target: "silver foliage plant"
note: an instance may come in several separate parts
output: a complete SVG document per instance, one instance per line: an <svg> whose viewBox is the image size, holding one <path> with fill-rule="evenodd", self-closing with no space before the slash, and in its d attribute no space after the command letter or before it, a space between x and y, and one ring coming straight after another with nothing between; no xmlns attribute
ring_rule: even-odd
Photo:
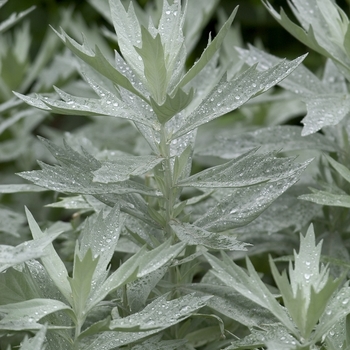
<svg viewBox="0 0 350 350"><path fill-rule="evenodd" d="M198 244L217 249L222 248L230 242L231 249L235 249L235 239L227 230L247 224L255 218L275 199L296 182L308 163L296 163L293 158L279 158L275 152L263 153L252 150L229 162L190 176L193 152L197 128L239 107L252 98L264 92L284 79L300 64L304 56L289 62L283 61L260 73L255 65L228 79L225 68L220 66L218 53L236 13L236 8L213 40L209 38L208 44L201 56L189 70L184 69L187 55L183 29L186 12L179 1L169 3L164 0L159 21L156 25L149 19L146 27L136 13L132 2L126 7L119 1L110 1L110 12L120 53L116 49L113 63L109 61L96 45L93 50L84 37L82 44L77 43L62 30L56 33L65 44L81 61L81 74L96 94L97 98L76 97L57 88L58 99L38 95L30 96L16 95L31 105L47 111L60 113L124 118L132 121L147 142L149 153L141 155L120 154L107 160L98 159L84 150L73 150L67 141L62 148L47 141L43 141L60 164L56 166L41 164L42 170L21 173L22 177L49 189L65 193L91 195L109 206L120 205L121 210L146 223L158 232L160 242L170 238L173 244L179 240L191 245ZM215 189L216 201L194 220L187 211L188 202L180 197L185 187L195 188L204 193ZM237 248L243 248L242 243L237 243ZM199 198L198 203L204 202Z"/></svg>
<svg viewBox="0 0 350 350"><path fill-rule="evenodd" d="M56 223L43 231L27 208L26 216L33 239L16 246L0 245L0 336L36 332L36 336L22 340L21 349L135 349L269 349L349 349L346 318L350 311L350 290L343 274L332 277L329 266L321 264L321 242L317 246L312 224L301 239L299 252L288 258L289 269L281 274L270 257L270 267L277 289L264 283L247 257L245 270L232 261L232 251L238 257L244 256L253 239L281 239L280 233L287 229L302 230L320 213L317 207L296 197L320 204L349 207L349 197L346 193L319 191L309 195L290 191L312 160L296 161L295 157L278 153L306 149L337 153L339 147L325 130L325 135L313 134L322 128L339 124L348 112L345 83L341 89L322 82L301 64L305 56L289 61L276 58L253 47L238 52L247 65L228 63L221 57L237 8L226 20L214 38L209 37L207 46L192 67L186 68L187 59L205 22L217 6L217 1L159 1L157 8L146 7L144 11L131 1L109 0L92 3L114 27L116 33L104 32L118 47L113 53L92 45L88 36L79 43L62 29L55 31L56 35L76 57L80 75L89 87L78 97L55 87L56 94L15 94L29 105L50 113L90 116L95 121L102 118L108 128L116 125L115 138L136 138L134 149L98 149L87 137L67 135L62 146L43 138L42 142L58 163L53 165L40 162L41 170L21 172L20 176L35 185L11 185L0 187L0 193L52 190L66 195L63 199L50 205L92 214L81 223L73 254L71 271L52 243L58 236L72 234L66 224ZM276 126L235 136L225 132L195 147L198 128L244 105L278 84L302 97L308 109L302 138L300 127ZM277 20L305 43L328 57L326 72L335 72L344 79L348 79L348 47L342 50L342 36L348 37L346 16L331 0L309 1L311 8L303 9L303 2L294 0L291 4L305 31L292 24L283 12L279 15L269 4L264 3ZM216 158L215 165L192 174L193 156ZM327 155L326 161L349 183L350 170ZM313 29L326 26L333 35L329 41L313 34ZM340 110L339 117L325 120L320 112L327 107ZM333 88L330 105L319 108L318 100L327 93ZM278 252L295 247L295 242L284 237ZM200 266L209 263L212 268L209 272ZM202 275L199 283L194 283L197 272ZM331 25L335 23L341 26L341 32ZM283 298L283 307L276 296Z"/></svg>

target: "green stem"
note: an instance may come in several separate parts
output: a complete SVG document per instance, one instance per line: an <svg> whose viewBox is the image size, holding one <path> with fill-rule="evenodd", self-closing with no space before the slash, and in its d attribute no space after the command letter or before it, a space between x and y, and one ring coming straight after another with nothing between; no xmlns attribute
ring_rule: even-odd
<svg viewBox="0 0 350 350"><path fill-rule="evenodd" d="M164 228L167 236L175 238L173 235L170 225L170 222L173 217L173 211L176 199L174 195L174 184L172 167L171 162L170 148L170 144L168 138L167 132L164 126L162 126L161 131L161 136L160 149L161 153L164 158L163 166L164 174L165 191L164 196L165 203L164 204L165 214L165 218L166 224Z"/></svg>

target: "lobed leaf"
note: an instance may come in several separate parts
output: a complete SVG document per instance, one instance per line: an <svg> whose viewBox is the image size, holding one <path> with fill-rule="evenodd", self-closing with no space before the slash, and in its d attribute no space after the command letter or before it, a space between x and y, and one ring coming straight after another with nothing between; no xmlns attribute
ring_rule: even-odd
<svg viewBox="0 0 350 350"><path fill-rule="evenodd" d="M202 102L197 107L185 120L178 130L174 133L173 138L174 139L214 119L239 107L253 97L266 91L273 86L277 84L291 73L301 63L305 56L302 56L290 62L283 61L263 72L259 72L255 66L249 68L237 77L229 81L224 75L219 83L211 90L207 96L203 96Z"/></svg>
<svg viewBox="0 0 350 350"><path fill-rule="evenodd" d="M86 304L92 288L93 284L93 276L95 272L99 257L93 258L91 249L88 249L84 256L80 259L78 254L75 254L74 258L73 271L72 277L67 277L72 291L72 306L75 314L78 319L86 315Z"/></svg>
<svg viewBox="0 0 350 350"><path fill-rule="evenodd" d="M144 75L147 81L147 85L152 97L157 104L161 104L164 102L170 78L171 72L168 72L165 60L163 45L159 33L154 37L143 27L141 27L142 48L134 47L142 59L144 67Z"/></svg>
<svg viewBox="0 0 350 350"><path fill-rule="evenodd" d="M285 271L280 275L272 259L270 257L270 264L273 276L282 295L284 303L301 334L302 338L308 339L324 311L328 302L332 295L339 286L341 279L332 280L329 276L329 269L323 266L320 269L321 243L316 246L315 241L315 237L312 224L310 226L305 237L301 236L299 255L294 251L294 269L290 261L289 268L289 280Z"/></svg>
<svg viewBox="0 0 350 350"><path fill-rule="evenodd" d="M41 257L47 255L47 248L57 236L61 234L61 232L57 232L50 235L38 237L37 239L31 241L27 241L22 243L15 247L4 245L0 245L0 270L1 272L12 266L22 263L29 260ZM29 212L27 210L27 215L28 221L31 227L31 221L34 220Z"/></svg>
<svg viewBox="0 0 350 350"><path fill-rule="evenodd" d="M204 255L213 268L212 273L224 283L260 306L268 310L290 331L294 334L297 334L294 324L290 321L289 317L283 307L279 304L266 286L262 281L248 258L246 260L248 271L247 273L240 267L233 262L226 254L222 252L223 261L221 261L217 258L205 252Z"/></svg>
<svg viewBox="0 0 350 350"><path fill-rule="evenodd" d="M179 349L184 346L187 342L186 340L160 340L160 337L156 336L155 336L137 345L133 346L130 350L172 350Z"/></svg>
<svg viewBox="0 0 350 350"><path fill-rule="evenodd" d="M308 114L303 118L302 122L304 125L302 135L308 135L316 132L320 130L326 126L337 125L350 111L350 96L343 94L335 94L329 95L316 96L305 101L308 109Z"/></svg>
<svg viewBox="0 0 350 350"><path fill-rule="evenodd" d="M205 68L210 61L219 50L231 26L237 12L238 7L236 7L213 40L209 42L207 46L201 55L201 56L189 70L184 76L179 83L177 87L182 87L189 83L193 79L201 72L201 70Z"/></svg>
<svg viewBox="0 0 350 350"><path fill-rule="evenodd" d="M182 321L183 320L191 316L192 313L206 305L207 301L212 297L210 296L197 297L191 294L179 298L168 301L166 300L168 295L164 295L151 302L141 312L135 313L127 317L112 320L109 327L113 330L127 332L144 331L157 329L159 330L167 328Z"/></svg>
<svg viewBox="0 0 350 350"><path fill-rule="evenodd" d="M350 208L350 196L341 194L333 193L314 189L310 189L314 192L310 194L305 194L298 197L300 199L312 202L317 204L329 206L334 206L339 207Z"/></svg>
<svg viewBox="0 0 350 350"><path fill-rule="evenodd" d="M255 131L244 132L239 134L233 135L229 132L225 131L216 133L214 141L209 145L197 150L195 154L206 156L214 156L226 159L231 159L258 147L260 152L271 152L278 149L284 152L307 149L312 149L321 150L329 152L334 152L338 149L337 145L323 135L319 133L306 136L301 136L302 128L297 126L284 125L280 126L274 126L262 128Z"/></svg>
<svg viewBox="0 0 350 350"><path fill-rule="evenodd" d="M290 177L283 178L273 181L252 186L234 189L222 189L214 192L218 199L216 204L212 206L201 216L195 220L194 225L201 227L209 231L220 232L228 229L240 227L248 224L261 214L268 206L297 181L302 171L304 170L308 163L305 163L300 165Z"/></svg>
<svg viewBox="0 0 350 350"><path fill-rule="evenodd" d="M145 305L149 295L158 283L164 276L169 268L169 264L166 264L158 269L128 284L126 290L128 303L131 313L139 312Z"/></svg>
<svg viewBox="0 0 350 350"><path fill-rule="evenodd" d="M329 332L336 324L347 316L350 312L350 289L347 282L333 297L326 307L324 312L315 330L315 339L319 339L325 334Z"/></svg>
<svg viewBox="0 0 350 350"><path fill-rule="evenodd" d="M82 154L75 151L66 144L64 148L59 147L48 141L42 140L56 158L63 164L59 166L53 166L41 163L42 170L36 171L23 172L18 175L38 185L55 191L67 193L99 195L115 193L118 194L126 194L136 192L152 196L156 196L160 195L157 191L138 182L130 180L123 181L116 183L110 183L106 184L94 182L94 172L102 167L102 163L86 152Z"/></svg>
<svg viewBox="0 0 350 350"><path fill-rule="evenodd" d="M235 236L228 234L222 233L218 233L210 232L200 227L187 223L182 223L174 221L170 226L175 232L177 236L180 240L188 245L202 245L210 249L219 250L246 250L247 243L241 242L237 240Z"/></svg>
<svg viewBox="0 0 350 350"><path fill-rule="evenodd" d="M61 34L54 30L57 35L70 50L77 56L98 72L104 76L109 79L115 84L122 87L143 99L146 99L133 85L121 72L108 61L97 46L95 46L95 51L92 50L88 45L85 38L83 36L83 44L81 45L79 44L65 33L65 32L61 27ZM116 2L111 2L111 4L118 3Z"/></svg>
<svg viewBox="0 0 350 350"><path fill-rule="evenodd" d="M279 325L264 325L262 329L257 329L251 328L250 331L252 333L242 339L234 341L231 346L225 348L222 350L248 349L255 348L259 348L267 345L267 350L294 350L302 346L293 336L289 334L288 330L283 327Z"/></svg>
<svg viewBox="0 0 350 350"><path fill-rule="evenodd" d="M192 292L201 293L198 295L212 295L212 298L207 301L207 306L217 312L248 327L261 327L264 325L274 325L277 321L270 311L258 305L240 293L225 285L203 283L191 284L181 288L182 289Z"/></svg>
<svg viewBox="0 0 350 350"><path fill-rule="evenodd" d="M45 249L42 249L42 255L41 260L47 272L57 287L69 302L72 302L71 293L72 292L68 281L68 273L66 268L64 264L54 248L52 244L48 244ZM32 215L26 207L26 212L27 218L32 235L35 240L39 240L45 237L45 233L42 232L39 226Z"/></svg>
<svg viewBox="0 0 350 350"><path fill-rule="evenodd" d="M44 326L35 334L35 336L31 338L24 337L26 338L21 342L20 350L45 350L46 348L45 339L46 341L45 333L46 335L47 328L48 327Z"/></svg>
<svg viewBox="0 0 350 350"><path fill-rule="evenodd" d="M93 276L91 276L91 289L94 290L101 283L103 283L107 276L108 272L108 265L113 257L120 235L122 224L119 207L117 204L108 214L105 218L102 211L98 214L97 218L89 217L85 223L82 233L78 251L78 255L82 258L91 250L93 260L98 259L93 270Z"/></svg>
<svg viewBox="0 0 350 350"><path fill-rule="evenodd" d="M135 176L142 175L148 172L154 168L158 164L164 159L157 156L148 155L142 156L138 156L126 155L124 156L114 157L112 162L104 162L101 167L93 172L94 176L93 181L101 183L113 183L128 180L131 176Z"/></svg>
<svg viewBox="0 0 350 350"><path fill-rule="evenodd" d="M128 5L128 9L126 9L120 0L116 1L109 1L111 17L115 31L117 35L119 47L124 58L131 68L143 82L145 82L143 61L139 57L136 51L136 47L140 47L142 41L140 24L135 12L133 3L131 1Z"/></svg>
<svg viewBox="0 0 350 350"><path fill-rule="evenodd" d="M276 158L277 152L265 153L256 153L256 150L252 150L224 164L212 167L182 180L178 182L178 186L184 186L214 188L235 188L255 185L266 182L279 180L293 175L300 165L293 163L294 158Z"/></svg>
<svg viewBox="0 0 350 350"><path fill-rule="evenodd" d="M32 299L12 304L2 305L0 307L0 312L6 315L0 320L0 329L16 331L32 329L41 329L44 325L37 323L37 322L44 317L52 313L62 310L71 311L70 307L58 300L46 299Z"/></svg>
<svg viewBox="0 0 350 350"><path fill-rule="evenodd" d="M13 193L32 192L42 192L47 190L39 186L28 184L7 184L5 185L0 185L0 193Z"/></svg>
<svg viewBox="0 0 350 350"><path fill-rule="evenodd" d="M348 182L350 182L350 171L347 167L340 163L336 161L332 158L326 155L325 156L328 161L337 172Z"/></svg>

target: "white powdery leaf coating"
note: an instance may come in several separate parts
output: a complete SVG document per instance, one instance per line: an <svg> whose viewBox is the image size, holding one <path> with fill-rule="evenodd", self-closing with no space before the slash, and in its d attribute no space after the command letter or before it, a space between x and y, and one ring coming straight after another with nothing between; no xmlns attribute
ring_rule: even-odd
<svg viewBox="0 0 350 350"><path fill-rule="evenodd" d="M58 192L88 194L95 195L116 193L118 194L139 193L157 196L161 194L151 188L137 182L129 180L110 184L105 184L93 182L93 172L101 167L102 163L83 150L81 154L75 151L66 144L65 148L59 147L48 141L43 140L47 147L56 159L60 161L61 166L52 166L39 162L43 170L24 172L20 173L20 176L40 186L45 187Z"/></svg>
<svg viewBox="0 0 350 350"><path fill-rule="evenodd" d="M32 192L42 192L46 190L38 186L29 184L7 184L5 185L0 185L0 193L13 193Z"/></svg>
<svg viewBox="0 0 350 350"><path fill-rule="evenodd" d="M146 80L143 76L141 77L136 75L129 65L118 52L119 51L115 50L115 63L116 67L115 68L129 80L136 90L137 89L143 96L147 96L150 94L149 93L145 87Z"/></svg>
<svg viewBox="0 0 350 350"><path fill-rule="evenodd" d="M207 301L212 296L196 297L190 294L180 298L168 301L166 299L168 295L164 295L158 298L148 305L140 312L136 313L124 318L115 319L111 321L110 326L112 330L128 331L145 330L151 330L157 328L160 330L167 328L182 321L190 316L195 311L205 306Z"/></svg>
<svg viewBox="0 0 350 350"><path fill-rule="evenodd" d="M164 159L156 156L137 156L127 155L125 156L115 157L112 162L103 162L101 168L93 172L94 176L93 181L101 183L110 183L128 180L131 176L135 176L142 175L154 168L158 164Z"/></svg>
<svg viewBox="0 0 350 350"><path fill-rule="evenodd" d="M173 350L183 348L183 347L187 342L187 340L165 340L161 341L161 335L159 336L157 335L155 336L139 345L133 346L131 350Z"/></svg>
<svg viewBox="0 0 350 350"><path fill-rule="evenodd" d="M216 283L217 279L214 283L203 282L195 284L186 285L186 287L181 287L187 292L196 292L196 295L212 295L213 297L208 300L207 306L236 321L248 327L261 327L262 324L267 325L271 324L276 325L276 318L272 315L270 311L253 302L240 293L236 291L232 288L224 285L220 285Z"/></svg>
<svg viewBox="0 0 350 350"><path fill-rule="evenodd" d="M12 266L25 262L25 261L41 257L46 253L44 249L58 236L61 232L40 238L35 240L27 241L15 247L4 245L0 245L0 272L1 272Z"/></svg>
<svg viewBox="0 0 350 350"><path fill-rule="evenodd" d="M88 116L89 115L102 115L128 119L151 126L157 121L155 120L150 120L143 117L143 115L135 115L134 111L126 104L109 91L101 87L97 88L94 84L95 91L99 91L102 97L99 99L77 97L66 93L56 88L55 90L64 101L52 99L47 97L43 97L38 95L35 97L26 96L16 93L17 96L30 105L47 111L56 112L61 114L78 115Z"/></svg>
<svg viewBox="0 0 350 350"><path fill-rule="evenodd" d="M289 266L289 276L292 289L294 296L298 294L298 289L301 289L306 300L307 306L310 302L311 298L311 285L316 293L322 290L327 282L328 273L324 273L324 267L320 269L320 261L322 242L320 242L316 247L314 231L312 226L310 226L306 235L307 236L300 235L300 248L299 253L294 252L294 269L291 263Z"/></svg>
<svg viewBox="0 0 350 350"><path fill-rule="evenodd" d="M350 96L343 94L337 94L335 95L326 95L316 96L313 98L306 101L308 111L307 115L303 118L302 122L304 125L302 135L308 135L316 132L320 130L325 126L336 125L350 112Z"/></svg>
<svg viewBox="0 0 350 350"><path fill-rule="evenodd" d="M170 245L170 239L161 245L150 251L144 254L141 259L142 263L137 273L137 277L142 277L147 275L155 271L174 259L184 249L185 245L184 243L180 242L174 245Z"/></svg>
<svg viewBox="0 0 350 350"><path fill-rule="evenodd" d="M304 98L317 94L326 94L331 92L328 86L323 84L321 80L313 73L303 65L299 65L294 71L290 73L288 77L287 77L278 84L286 89L287 89ZM241 58L250 66L258 64L257 69L260 70L265 70L282 61L282 59L258 49L253 46L249 45L249 50L237 48Z"/></svg>
<svg viewBox="0 0 350 350"><path fill-rule="evenodd" d="M184 15L181 9L181 1L176 1L170 5L167 1L163 1L163 6L162 15L159 22L158 31L159 35L160 35L164 50L165 62L167 71L172 75L169 82L170 87L174 87L180 80L183 74L187 55L184 44L184 38L182 30L184 22Z"/></svg>
<svg viewBox="0 0 350 350"><path fill-rule="evenodd" d="M134 47L141 47L142 43L140 24L136 15L132 2L129 3L127 11L122 3L118 0L109 2L113 24L118 38L118 44L125 60L142 81L145 82L144 71L144 66L142 61Z"/></svg>
<svg viewBox="0 0 350 350"><path fill-rule="evenodd" d="M20 228L24 225L26 221L24 215L16 212L8 208L0 207L0 221L1 223L0 232L5 232L14 236L20 237L19 236L19 232Z"/></svg>
<svg viewBox="0 0 350 350"><path fill-rule="evenodd" d="M157 284L163 277L168 270L170 263L169 263L156 270L149 274L143 277L139 278L135 281L128 284L127 290L127 294L128 304L132 313L138 312L143 308L146 303L148 297L151 292Z"/></svg>
<svg viewBox="0 0 350 350"><path fill-rule="evenodd" d="M60 301L56 300L48 299L31 299L26 301L10 304L0 306L0 312L7 315L0 321L0 329L16 330L27 329L31 329L30 324L33 324L35 330L39 328L37 322L42 318L52 313L62 310L72 310L69 306ZM40 324L40 329L42 326Z"/></svg>
<svg viewBox="0 0 350 350"><path fill-rule="evenodd" d="M331 59L327 59L325 67L323 74L322 81L323 84L333 90L334 93L340 93L347 94L348 90L345 76L344 76Z"/></svg>
<svg viewBox="0 0 350 350"><path fill-rule="evenodd" d="M260 347L267 345L269 350L295 350L297 345L301 345L290 333L287 329L280 325L264 325L264 330L257 329L251 328L250 331L252 333L242 339L234 341L230 346L223 349L224 350L232 350L242 348L255 348Z"/></svg>
<svg viewBox="0 0 350 350"><path fill-rule="evenodd" d="M334 206L348 208L350 208L350 196L341 194L332 193L324 191L316 191L315 189L314 193L301 195L299 198L300 199L308 201L319 204L319 205Z"/></svg>
<svg viewBox="0 0 350 350"><path fill-rule="evenodd" d="M333 326L337 324L339 321L344 319L350 312L350 288L347 282L336 294L330 301L327 306L321 318L319 323L316 328L315 333L315 337L320 337L320 338L331 330ZM333 336L336 334L330 332L330 335Z"/></svg>
<svg viewBox="0 0 350 350"><path fill-rule="evenodd" d="M234 231L238 234L246 234L249 236L243 239L249 241L250 233L268 233L269 235L280 232L285 229L291 229L295 232L299 232L315 217L321 214L322 208L318 205L299 200L298 194L305 193L306 187L295 185L292 188L278 198L257 218L249 224ZM259 239L264 236L259 235ZM293 192L298 189L297 193Z"/></svg>
<svg viewBox="0 0 350 350"><path fill-rule="evenodd" d="M172 228L175 232L179 239L189 245L203 245L210 249L221 250L246 250L246 248L249 244L239 241L233 235L210 232L200 227L191 224L185 223L179 223L175 222L170 224Z"/></svg>
<svg viewBox="0 0 350 350"><path fill-rule="evenodd" d="M300 165L293 162L295 158L276 158L276 152L261 154L257 154L254 150L242 155L224 164L207 169L179 182L179 186L185 186L215 188L227 188L244 187L270 181L275 181L293 175Z"/></svg>
<svg viewBox="0 0 350 350"><path fill-rule="evenodd" d="M214 197L218 197L218 203L211 208L194 222L194 224L207 230L217 232L246 225L255 219L259 215L277 198L283 193L299 179L300 175L309 163L309 162L303 164L289 177L283 178L278 180L252 186L235 189L225 189L219 190L214 193Z"/></svg>
<svg viewBox="0 0 350 350"><path fill-rule="evenodd" d="M296 17L302 25L305 31L310 33L312 26L312 32L319 46L320 46L338 60L342 62L349 62L343 46L343 41L347 26L347 22L343 27L343 19L340 15L339 12L334 3L328 0L314 1L292 0L293 7L291 7Z"/></svg>
<svg viewBox="0 0 350 350"><path fill-rule="evenodd" d="M225 75L209 95L204 97L202 102L186 119L181 127L175 133L173 137L174 139L212 120L237 108L246 102L251 98L266 91L278 83L287 76L301 63L305 56L302 56L290 62L283 61L275 66L264 71L260 72L253 66L249 68L239 76L227 82L226 75Z"/></svg>
<svg viewBox="0 0 350 350"><path fill-rule="evenodd" d="M20 350L45 350L46 346L44 343L46 339L46 335L45 337L47 327L43 325L33 338L25 338L21 343L21 345Z"/></svg>
<svg viewBox="0 0 350 350"><path fill-rule="evenodd" d="M106 217L103 216L103 212L101 211L96 218L92 216L88 218L81 234L81 240L79 250L79 257L82 259L90 248L94 259L99 258L97 265L95 269L91 285L92 292L97 287L97 283L108 271L107 267L114 253L120 234L122 223L120 220L120 214L119 207L115 206Z"/></svg>
<svg viewBox="0 0 350 350"><path fill-rule="evenodd" d="M337 151L338 147L335 143L318 133L307 137L301 136L302 128L297 126L281 125L283 126L273 126L231 136L231 132L225 131L217 133L213 142L209 145L205 145L205 147L196 151L196 154L203 156L214 156L226 159L232 159L252 149L259 147L259 152L267 152L275 150L290 151L305 149L314 149L332 152Z"/></svg>

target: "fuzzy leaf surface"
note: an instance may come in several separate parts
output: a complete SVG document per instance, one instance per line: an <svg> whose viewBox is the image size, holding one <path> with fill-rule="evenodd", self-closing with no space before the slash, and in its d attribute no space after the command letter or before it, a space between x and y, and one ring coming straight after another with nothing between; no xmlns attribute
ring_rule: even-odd
<svg viewBox="0 0 350 350"><path fill-rule="evenodd" d="M48 254L46 248L51 245L52 241L63 232L57 232L52 234L48 235L29 241L22 243L15 247L4 245L0 245L0 270L1 272L12 266L25 262L25 261L37 258L42 257ZM34 220L29 212L27 212L27 217L31 227L31 220Z"/></svg>
<svg viewBox="0 0 350 350"><path fill-rule="evenodd" d="M44 343L46 339L45 335L46 331L46 327L44 325L35 335L35 336L31 338L27 338L27 336L21 343L20 350L44 350L46 349L46 345Z"/></svg>
<svg viewBox="0 0 350 350"><path fill-rule="evenodd" d="M88 308L89 310L111 292L124 285L155 271L174 259L184 248L185 245L181 242L171 246L170 239L153 250L147 252L145 246L141 249L124 263L93 291L92 295L88 303Z"/></svg>
<svg viewBox="0 0 350 350"><path fill-rule="evenodd" d="M80 244L78 252L81 259L91 250L93 259L98 259L96 267L95 266L91 284L93 289L97 287L106 278L108 271L107 267L111 260L118 242L122 225L119 208L120 207L116 206L108 213L108 215L104 217L102 211L95 217L89 217L85 223L81 236Z"/></svg>
<svg viewBox="0 0 350 350"><path fill-rule="evenodd" d="M213 206L208 208L207 212L197 219L193 224L207 230L217 232L246 225L257 217L276 199L298 180L301 173L306 167L308 163L304 163L299 166L291 176L273 181L252 186L235 189L224 189L218 190L212 195L217 199L217 203Z"/></svg>
<svg viewBox="0 0 350 350"><path fill-rule="evenodd" d="M184 76L181 80L178 86L183 87L193 79L200 73L202 69L204 69L209 62L219 50L231 26L237 12L238 8L237 6L222 27L219 32L213 40L209 42L207 46L203 52L200 57Z"/></svg>
<svg viewBox="0 0 350 350"><path fill-rule="evenodd" d="M250 334L242 339L234 341L231 346L225 348L222 350L251 349L260 348L268 345L267 350L281 350L279 349L287 350L294 350L300 343L294 337L290 335L287 329L278 325L264 325L263 329L256 329L252 328Z"/></svg>
<svg viewBox="0 0 350 350"><path fill-rule="evenodd" d="M302 132L302 136L306 136L314 133L326 126L337 125L347 114L350 110L350 101L348 95L343 91L336 90L336 79L326 81L322 81L305 67L301 65L286 78L278 84L283 87L299 95L306 104L308 113L302 120L304 127ZM250 46L248 50L240 50L241 57L250 65L254 65L259 61L258 69L263 70L269 69L278 62L282 62L283 60Z"/></svg>
<svg viewBox="0 0 350 350"><path fill-rule="evenodd" d="M0 322L0 329L5 330L12 330L41 329L42 325L37 322L42 318L49 314L56 312L60 310L71 310L69 306L60 301L56 300L46 299L31 299L13 304L1 305L0 310L1 313L5 314L5 317L2 318Z"/></svg>
<svg viewBox="0 0 350 350"><path fill-rule="evenodd" d="M323 265L320 270L321 242L316 247L315 240L315 236L312 224L308 230L305 237L301 236L299 255L294 251L294 269L290 261L289 268L289 280L285 271L280 275L272 259L270 259L271 270L277 285L282 295L285 305L303 337L307 339L311 333L324 311L329 300L339 285L341 280L339 279L334 280L329 277L329 269Z"/></svg>
<svg viewBox="0 0 350 350"><path fill-rule="evenodd" d="M131 350L172 350L179 349L185 345L187 341L185 340L162 340L157 336L155 336L155 337L145 341L141 344L132 347Z"/></svg>
<svg viewBox="0 0 350 350"><path fill-rule="evenodd" d="M337 324L340 320L344 319L350 312L350 288L347 282L334 296L330 301L327 306L315 330L315 339L320 338L330 330L331 330L333 326Z"/></svg>
<svg viewBox="0 0 350 350"><path fill-rule="evenodd" d="M213 269L212 273L224 283L260 306L269 310L275 317L281 321L283 325L289 329L292 333L296 334L296 330L294 325L290 320L287 314L281 305L276 300L269 290L262 281L248 258L246 260L248 272L246 272L232 261L226 254L222 253L223 261L222 261L208 253L204 253L205 257L211 265Z"/></svg>
<svg viewBox="0 0 350 350"><path fill-rule="evenodd" d="M336 161L332 158L326 155L325 157L332 166L347 182L350 182L350 171L347 167L340 163Z"/></svg>
<svg viewBox="0 0 350 350"><path fill-rule="evenodd" d="M126 155L125 156L115 157L112 162L104 162L100 168L93 172L94 176L93 181L101 183L111 183L129 180L130 176L135 176L142 175L151 170L164 159L153 155L138 156Z"/></svg>
<svg viewBox="0 0 350 350"><path fill-rule="evenodd" d="M0 219L1 225L0 232L4 232L14 236L19 236L19 232L20 228L24 225L26 221L24 215L20 213L15 212L15 211L5 207L0 207Z"/></svg>
<svg viewBox="0 0 350 350"><path fill-rule="evenodd" d="M81 45L67 35L61 27L61 33L56 32L56 33L67 47L76 55L90 66L97 70L101 74L109 79L114 83L130 91L136 95L144 99L145 98L133 85L125 76L108 61L97 46L95 46L95 52L90 48L84 38L83 44ZM112 4L118 2L111 2Z"/></svg>
<svg viewBox="0 0 350 350"><path fill-rule="evenodd" d="M205 295L212 295L212 298L207 301L207 306L231 319L236 321L248 327L261 327L262 325L275 324L277 320L267 309L260 306L250 300L230 287L224 285L204 283L187 285L182 288L187 291L199 293Z"/></svg>
<svg viewBox="0 0 350 350"><path fill-rule="evenodd" d="M330 140L318 133L306 136L301 136L302 128L297 126L284 125L280 126L273 126L235 135L228 132L216 133L214 141L210 145L196 151L198 155L221 157L225 159L231 159L258 147L260 152L270 152L277 149L285 152L306 149L313 149L331 152L335 152L338 146Z"/></svg>
<svg viewBox="0 0 350 350"><path fill-rule="evenodd" d="M312 202L317 204L329 206L334 206L339 207L350 208L350 197L349 195L334 193L313 189L311 189L313 193L309 194L306 194L299 196L299 200L300 199Z"/></svg>
<svg viewBox="0 0 350 350"><path fill-rule="evenodd" d="M167 295L164 295L158 298L145 307L142 311L131 315L127 317L112 320L109 327L114 330L127 332L152 330L158 328L159 330L167 328L182 321L190 316L195 311L205 306L207 301L212 297L210 296L196 297L190 294L180 298L167 301Z"/></svg>
<svg viewBox="0 0 350 350"><path fill-rule="evenodd" d="M54 282L57 287L65 297L69 301L71 301L71 289L68 280L68 273L66 268L64 264L51 243L46 248L42 250L42 255L41 260L47 272L50 276ZM44 232L42 232L39 226L30 212L26 208L26 213L29 225L32 235L35 240L39 240L46 236Z"/></svg>
<svg viewBox="0 0 350 350"><path fill-rule="evenodd" d="M160 104L164 102L165 95L169 81L169 74L167 70L164 54L164 51L160 36L158 33L154 38L144 27L141 27L142 44L142 48L134 48L138 53L142 59L144 67L144 74L147 80L148 89L151 93L151 95L156 102L156 103Z"/></svg>
<svg viewBox="0 0 350 350"><path fill-rule="evenodd" d="M163 277L169 268L169 264L166 264L158 269L132 282L127 285L127 298L129 307L132 313L138 312L144 307L149 295L154 288L157 284Z"/></svg>
<svg viewBox="0 0 350 350"><path fill-rule="evenodd" d="M77 253L74 258L73 274L72 277L68 277L68 280L72 289L73 309L76 315L80 318L86 311L86 303L91 291L93 281L93 277L98 261L98 257L94 259L91 250L89 249L84 256L80 259Z"/></svg>
<svg viewBox="0 0 350 350"><path fill-rule="evenodd" d="M35 185L27 184L10 184L6 185L0 185L0 193L13 193L32 192L42 192L47 190L40 187Z"/></svg>
<svg viewBox="0 0 350 350"><path fill-rule="evenodd" d="M305 56L302 56L290 62L284 61L269 69L263 72L259 72L255 66L249 68L240 75L228 81L225 74L218 84L211 90L207 96L204 96L202 101L199 105L186 119L178 130L173 135L174 139L212 120L237 108L246 102L251 98L266 91L286 77L301 63Z"/></svg>
<svg viewBox="0 0 350 350"><path fill-rule="evenodd" d="M292 176L300 167L300 165L293 163L294 158L276 158L277 152L259 154L252 150L224 164L209 168L178 182L178 186L185 186L215 188L233 187L234 188L245 187L271 181L277 181L284 178Z"/></svg>
<svg viewBox="0 0 350 350"><path fill-rule="evenodd" d="M172 228L175 232L179 239L189 245L203 245L209 249L222 250L246 250L246 246L250 244L248 244L237 240L236 237L229 234L219 233L210 232L200 227L187 223L172 222L171 225Z"/></svg>
<svg viewBox="0 0 350 350"><path fill-rule="evenodd" d="M94 176L93 172L101 168L103 163L102 163L88 153L83 151L83 154L78 153L67 145L64 148L57 146L46 140L44 143L50 151L61 164L54 166L48 164L40 163L42 170L38 170L20 173L20 176L40 186L56 191L66 193L73 193L99 195L109 193L124 194L136 192L153 196L157 195L156 191L140 183L130 180L122 181L118 183L114 183L104 184L93 181Z"/></svg>

